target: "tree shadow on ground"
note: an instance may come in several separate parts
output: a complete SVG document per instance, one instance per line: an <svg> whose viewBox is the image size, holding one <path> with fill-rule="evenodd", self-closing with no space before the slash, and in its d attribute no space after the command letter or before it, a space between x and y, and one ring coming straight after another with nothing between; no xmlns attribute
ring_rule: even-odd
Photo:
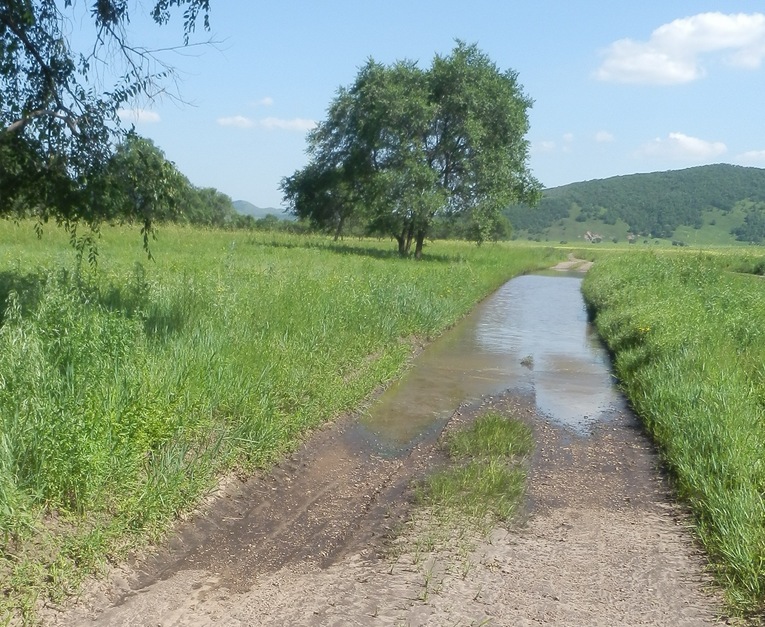
<svg viewBox="0 0 765 627"><path fill-rule="evenodd" d="M353 255L379 259L409 259L414 261L413 253L403 257L397 253L396 248L384 249L366 246L362 244L355 245L344 242L324 242L308 241L304 243L274 241L268 242L253 241L252 245L286 249L301 248L307 249L316 248L341 255ZM462 260L462 255L434 254L425 251L420 262L451 263Z"/></svg>
<svg viewBox="0 0 765 627"><path fill-rule="evenodd" d="M76 274L62 268L55 272L8 270L0 271L0 326L5 323L9 296L15 292L23 316L35 311L43 300L47 289L75 290L83 301L97 305L128 318L141 318L147 336L161 340L170 337L185 327L192 316L194 307L177 299L154 301L142 265L137 263L130 277L120 282L102 282L80 281Z"/></svg>
<svg viewBox="0 0 765 627"><path fill-rule="evenodd" d="M34 272L24 273L20 271L6 270L0 272L0 325L4 324L10 293L16 293L22 312L34 309L41 299L47 279L45 275Z"/></svg>

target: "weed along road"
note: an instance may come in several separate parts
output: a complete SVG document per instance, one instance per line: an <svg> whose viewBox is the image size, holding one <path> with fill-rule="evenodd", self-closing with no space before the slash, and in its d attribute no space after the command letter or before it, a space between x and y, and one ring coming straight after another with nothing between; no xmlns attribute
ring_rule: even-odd
<svg viewBox="0 0 765 627"><path fill-rule="evenodd" d="M228 482L158 550L112 572L107 583L90 585L74 608L45 615L45 623L67 625L569 625L714 625L722 609L704 572L705 562L687 531L685 513L672 502L655 452L613 384L607 356L589 326L579 290L581 275L568 271L515 278L417 356L407 374L362 411L315 432L302 448L267 476ZM527 461L529 482L525 500L513 522L480 531L449 531L439 537L422 507L411 514L411 483L444 464L440 436L461 430L489 411L519 419L532 428L536 447Z"/></svg>

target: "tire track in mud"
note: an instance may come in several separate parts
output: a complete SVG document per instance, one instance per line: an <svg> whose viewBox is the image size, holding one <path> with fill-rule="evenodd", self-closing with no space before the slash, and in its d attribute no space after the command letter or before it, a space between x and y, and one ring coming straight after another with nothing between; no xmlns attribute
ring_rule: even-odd
<svg viewBox="0 0 765 627"><path fill-rule="evenodd" d="M266 475L253 477L245 481L232 480L196 515L179 525L170 538L152 554L142 556L133 565L119 568L108 583L92 586L85 603L68 616L53 616L52 620L61 624L134 624L119 618L121 608L151 595L165 583L177 578L186 579L192 601L206 600L220 590L235 594L247 591L262 577L287 566L313 564L324 569L346 554L358 551L375 558L385 536L402 521L406 510L406 488L439 455L434 446L440 431L432 433L428 439L395 456L383 456L359 435L354 418L346 418L315 432L300 449ZM175 624L181 616L174 609L158 624ZM188 590L175 601L181 605Z"/></svg>

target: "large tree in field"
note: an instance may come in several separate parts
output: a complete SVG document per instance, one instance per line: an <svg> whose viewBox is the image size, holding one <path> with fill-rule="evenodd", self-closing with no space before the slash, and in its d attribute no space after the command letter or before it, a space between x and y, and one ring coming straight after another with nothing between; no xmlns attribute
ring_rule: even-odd
<svg viewBox="0 0 765 627"><path fill-rule="evenodd" d="M209 0L153 0L150 4L133 6L126 0L96 0L80 2L73 0L1 0L0 5L0 215L35 215L41 222L53 217L73 230L81 220L95 227L114 209L99 192L104 186L96 184L110 160L120 129L118 110L139 96L151 97L162 90L162 81L173 70L162 64L154 52L127 38L131 12L146 11L157 25L165 24L176 9L183 13L183 43L187 44L199 20L208 26ZM145 230L150 230L154 214L149 206L138 203L136 212L121 216L142 221ZM79 45L75 46L70 35L74 30Z"/></svg>
<svg viewBox="0 0 765 627"><path fill-rule="evenodd" d="M327 118L308 135L309 165L281 182L285 198L296 215L309 218L319 227L337 229L349 215L362 216L370 232L388 234L396 239L401 255L408 254L413 242L417 259L421 257L425 238L436 216L464 218L478 242L488 239L496 232L502 209L513 202L536 203L541 188L528 169L527 112L533 102L524 94L514 71L502 71L476 46L459 42L449 56L437 56L427 71L406 60L389 66L370 60L362 67L351 87L341 88L329 108Z"/></svg>

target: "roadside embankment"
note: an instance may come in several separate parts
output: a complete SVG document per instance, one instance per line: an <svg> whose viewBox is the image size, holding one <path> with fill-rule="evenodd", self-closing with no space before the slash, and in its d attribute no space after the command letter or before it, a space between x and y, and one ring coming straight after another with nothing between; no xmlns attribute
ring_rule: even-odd
<svg viewBox="0 0 765 627"><path fill-rule="evenodd" d="M765 297L760 280L750 276L734 275L721 269L722 263L702 255L631 254L600 259L584 280L583 291L598 330L613 354L615 370L627 395L649 433L658 444L677 493L692 508L696 533L708 552L719 580L725 586L729 604L741 613L762 613L765 593L765 373Z"/></svg>

